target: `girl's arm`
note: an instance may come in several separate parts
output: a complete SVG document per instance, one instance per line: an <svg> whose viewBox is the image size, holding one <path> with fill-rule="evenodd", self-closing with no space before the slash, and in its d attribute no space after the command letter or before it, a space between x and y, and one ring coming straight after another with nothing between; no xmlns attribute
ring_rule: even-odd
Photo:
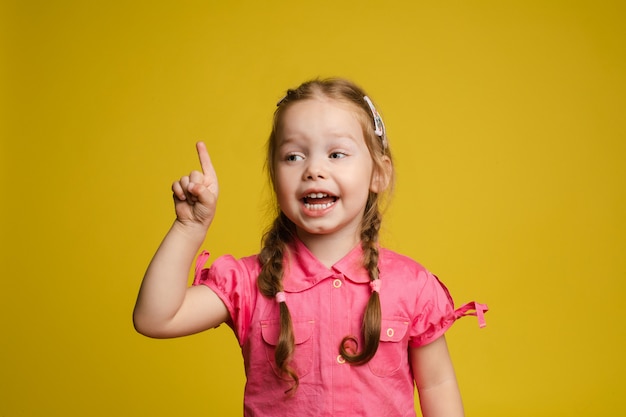
<svg viewBox="0 0 626 417"><path fill-rule="evenodd" d="M446 337L442 336L430 344L417 348L410 349L410 359L415 381L419 394L421 411L424 417L464 417L464 412L461 398L452 362L447 348Z"/></svg>
<svg viewBox="0 0 626 417"><path fill-rule="evenodd" d="M172 187L177 218L155 254L145 274L138 296L133 315L133 321L137 331L147 336L159 338L177 337L194 333L213 327L227 320L228 314L226 307L213 291L205 286L187 288L187 279L193 260L205 238L206 234L214 216L218 193L217 178L204 143L200 142L196 146L203 172L195 171L175 182Z"/></svg>

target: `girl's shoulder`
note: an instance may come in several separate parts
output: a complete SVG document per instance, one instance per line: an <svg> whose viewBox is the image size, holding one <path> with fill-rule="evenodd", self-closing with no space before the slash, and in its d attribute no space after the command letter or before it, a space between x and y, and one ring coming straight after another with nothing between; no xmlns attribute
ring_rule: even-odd
<svg viewBox="0 0 626 417"><path fill-rule="evenodd" d="M257 255L251 255L238 258L232 255L228 254L218 256L210 265L207 265L210 256L208 251L204 251L197 257L195 273L194 285L202 284L212 280L222 281L231 279L240 280L246 279L251 281L254 280L261 270L261 266Z"/></svg>

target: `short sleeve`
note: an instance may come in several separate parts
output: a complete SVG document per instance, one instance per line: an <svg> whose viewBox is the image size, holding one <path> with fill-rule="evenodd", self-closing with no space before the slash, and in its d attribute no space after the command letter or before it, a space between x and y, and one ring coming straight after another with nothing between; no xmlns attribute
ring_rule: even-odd
<svg viewBox="0 0 626 417"><path fill-rule="evenodd" d="M443 283L434 275L426 271L420 271L418 275L418 281L423 282L421 289L417 295L415 310L416 314L412 324L409 343L410 347L418 347L426 345L434 341L446 332L451 326L455 320L454 302L447 289Z"/></svg>
<svg viewBox="0 0 626 417"><path fill-rule="evenodd" d="M215 260L210 268L202 268L208 257L208 252L203 252L197 259L196 268L193 285L205 285L213 290L225 305L231 318L226 322L234 331L241 345L245 339L249 327L253 306L258 294L256 290L256 278L258 271L256 257L245 258L238 260L228 254Z"/></svg>

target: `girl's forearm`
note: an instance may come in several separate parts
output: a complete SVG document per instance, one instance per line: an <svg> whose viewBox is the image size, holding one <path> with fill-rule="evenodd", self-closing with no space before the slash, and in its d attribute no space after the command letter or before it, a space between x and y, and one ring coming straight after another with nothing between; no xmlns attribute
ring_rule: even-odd
<svg viewBox="0 0 626 417"><path fill-rule="evenodd" d="M464 411L458 385L456 379L452 378L436 386L430 387L426 389L418 389L421 410L424 417L464 417Z"/></svg>
<svg viewBox="0 0 626 417"><path fill-rule="evenodd" d="M193 260L206 236L206 229L195 225L186 225L175 221L156 252L144 276L141 286L133 315L134 324L137 331L148 336L158 337L162 329L166 327L180 309L184 301L187 288L187 279Z"/></svg>
<svg viewBox="0 0 626 417"><path fill-rule="evenodd" d="M419 396L422 413L423 417L464 417L464 412L461 397L454 369L448 350L445 336L441 336L434 341L421 347L415 348L410 350L411 364Z"/></svg>

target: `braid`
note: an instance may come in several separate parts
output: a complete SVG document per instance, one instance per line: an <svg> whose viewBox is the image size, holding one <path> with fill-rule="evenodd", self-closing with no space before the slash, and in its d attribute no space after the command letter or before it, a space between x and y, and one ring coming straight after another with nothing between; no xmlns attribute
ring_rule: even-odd
<svg viewBox="0 0 626 417"><path fill-rule="evenodd" d="M379 293L376 291L372 291L364 312L362 328L364 347L360 353L350 353L350 344L358 344L356 337L351 335L343 338L340 347L340 353L346 361L354 365L361 365L367 363L376 353L380 342L381 322L382 317ZM379 270L378 265L379 255L377 243L382 219L378 209L377 198L375 194L371 193L366 206L365 213L362 221L361 238L361 243L363 250L363 263L369 274L371 281L379 279Z"/></svg>
<svg viewBox="0 0 626 417"><path fill-rule="evenodd" d="M261 271L257 279L257 285L261 293L268 297L275 297L277 293L283 290L282 282L284 269L283 262L286 244L293 239L293 223L288 220L285 215L281 212L274 222L271 229L264 235L263 247L259 255L259 259L262 265ZM294 385L285 392L294 394L299 384L299 378L295 371L290 365L290 361L293 355L295 347L295 339L291 315L285 301L279 303L280 319L280 330L275 352L275 361L281 373L289 376L294 381Z"/></svg>

